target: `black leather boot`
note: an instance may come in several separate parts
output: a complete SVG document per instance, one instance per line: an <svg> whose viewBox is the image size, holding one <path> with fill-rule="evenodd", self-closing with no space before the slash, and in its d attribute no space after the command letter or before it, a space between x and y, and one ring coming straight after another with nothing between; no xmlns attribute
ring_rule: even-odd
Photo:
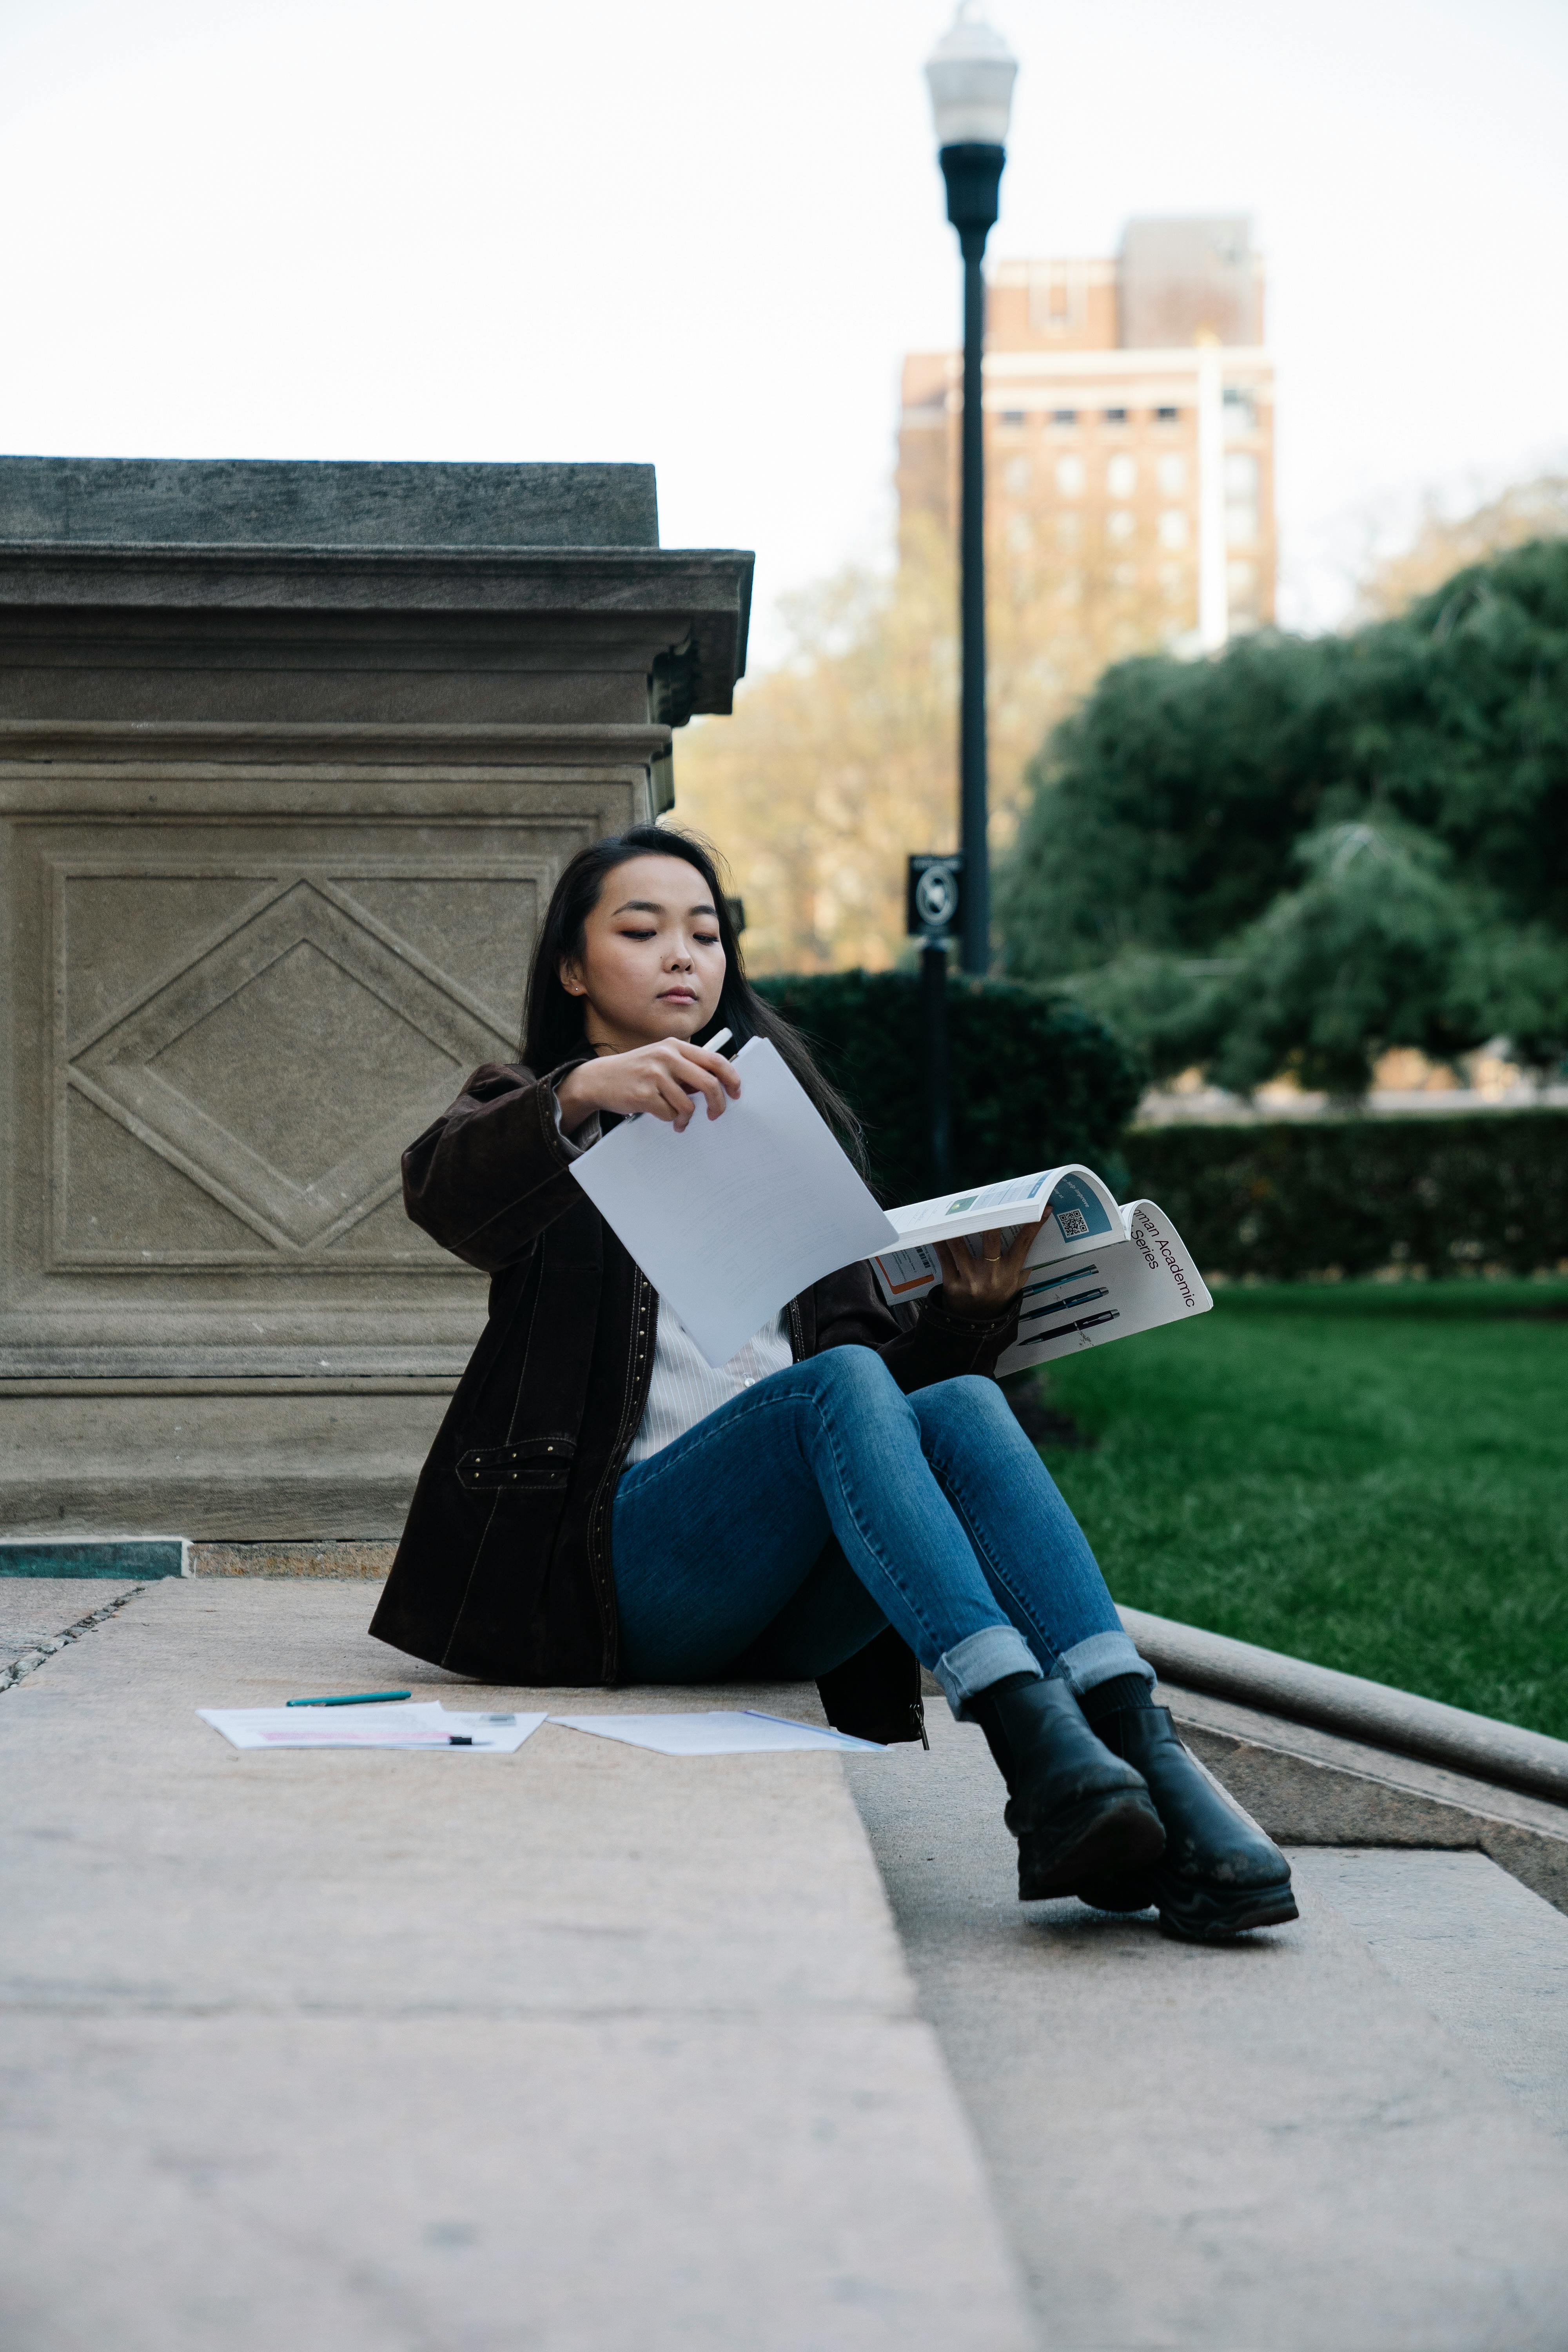
<svg viewBox="0 0 1568 2352"><path fill-rule="evenodd" d="M1164 1854L1152 1870L1107 1874L1077 1888L1082 1900L1100 1909L1131 1912L1157 1904L1163 1930L1188 1940L1220 1941L1250 1928L1284 1923L1299 1916L1287 1859L1272 1841L1220 1794L1180 1741L1167 1709L1146 1707L1122 1710L1101 1718L1095 1727L1100 1741L1142 1774L1165 1829Z"/></svg>
<svg viewBox="0 0 1568 2352"><path fill-rule="evenodd" d="M970 1701L970 1712L982 1727L1009 1790L1005 1818L1019 1846L1019 1900L1032 1901L1077 1893L1086 1881L1138 1872L1157 1862L1165 1840L1160 1819L1139 1771L1113 1756L1089 1728L1065 1681L1010 1677Z"/></svg>

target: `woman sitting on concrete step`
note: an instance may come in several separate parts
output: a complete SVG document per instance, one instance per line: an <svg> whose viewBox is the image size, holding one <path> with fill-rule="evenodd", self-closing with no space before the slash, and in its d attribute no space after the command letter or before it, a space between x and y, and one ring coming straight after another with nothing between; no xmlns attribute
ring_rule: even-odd
<svg viewBox="0 0 1568 2352"><path fill-rule="evenodd" d="M447 1249L491 1276L489 1320L426 1465L373 1632L397 1648L485 1680L533 1685L817 1678L830 1720L874 1738L921 1737L917 1659L934 1674L958 1718L980 1723L1005 1781L1023 1900L1073 1895L1114 1911L1155 1905L1173 1931L1211 1939L1296 1916L1285 1857L1205 1780L1150 1696L1154 1675L1124 1632L1088 1543L991 1375L1016 1331L1028 1231L1006 1253L987 1234L982 1256L943 1244L944 1281L913 1310L885 1307L866 1264L846 1266L797 1297L720 1370L711 1370L569 1172L610 1120L644 1113L685 1128L700 1106L721 1117L742 1081L703 1034L769 1037L857 1157L856 1123L795 1032L752 992L711 859L680 834L642 826L579 852L552 894L531 974L522 1063L481 1067L403 1161L407 1213Z"/></svg>

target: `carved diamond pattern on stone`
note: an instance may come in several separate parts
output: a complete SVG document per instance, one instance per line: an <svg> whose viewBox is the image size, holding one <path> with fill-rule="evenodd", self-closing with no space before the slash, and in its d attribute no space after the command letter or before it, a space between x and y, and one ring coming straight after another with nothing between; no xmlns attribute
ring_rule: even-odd
<svg viewBox="0 0 1568 2352"><path fill-rule="evenodd" d="M89 1098L119 1114L279 1247L318 1253L395 1189L403 1145L447 1102L475 1061L510 1056L512 1045L303 878L99 1039L68 1067L68 1080Z"/></svg>
<svg viewBox="0 0 1568 2352"><path fill-rule="evenodd" d="M385 1123L387 1107L421 1100L427 1087L453 1085L453 1057L309 940L300 940L258 976L249 979L148 1063L147 1067L257 1156L303 1188L317 1182L351 1153L361 1138Z"/></svg>

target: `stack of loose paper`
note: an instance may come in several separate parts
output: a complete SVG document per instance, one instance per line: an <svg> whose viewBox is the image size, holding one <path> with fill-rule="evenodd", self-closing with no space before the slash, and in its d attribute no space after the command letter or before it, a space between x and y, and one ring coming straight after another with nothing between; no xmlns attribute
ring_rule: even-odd
<svg viewBox="0 0 1568 2352"><path fill-rule="evenodd" d="M693 1711L670 1714L600 1714L552 1717L552 1722L670 1756L691 1757L735 1753L822 1749L886 1752L878 1744L829 1729L746 1709Z"/></svg>
<svg viewBox="0 0 1568 2352"><path fill-rule="evenodd" d="M445 1709L439 1703L407 1702L348 1707L280 1706L241 1709L198 1709L198 1715L238 1748L419 1749L461 1754L481 1751L513 1753L547 1718L543 1713L460 1713Z"/></svg>

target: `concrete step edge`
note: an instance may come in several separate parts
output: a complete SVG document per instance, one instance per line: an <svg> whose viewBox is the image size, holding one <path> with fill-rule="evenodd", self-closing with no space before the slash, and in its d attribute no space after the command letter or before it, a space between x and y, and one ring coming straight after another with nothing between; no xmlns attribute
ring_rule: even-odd
<svg viewBox="0 0 1568 2352"><path fill-rule="evenodd" d="M1130 1607L1119 1609L1123 1626L1163 1681L1354 1738L1364 1745L1450 1767L1468 1776L1568 1805L1568 1742Z"/></svg>

